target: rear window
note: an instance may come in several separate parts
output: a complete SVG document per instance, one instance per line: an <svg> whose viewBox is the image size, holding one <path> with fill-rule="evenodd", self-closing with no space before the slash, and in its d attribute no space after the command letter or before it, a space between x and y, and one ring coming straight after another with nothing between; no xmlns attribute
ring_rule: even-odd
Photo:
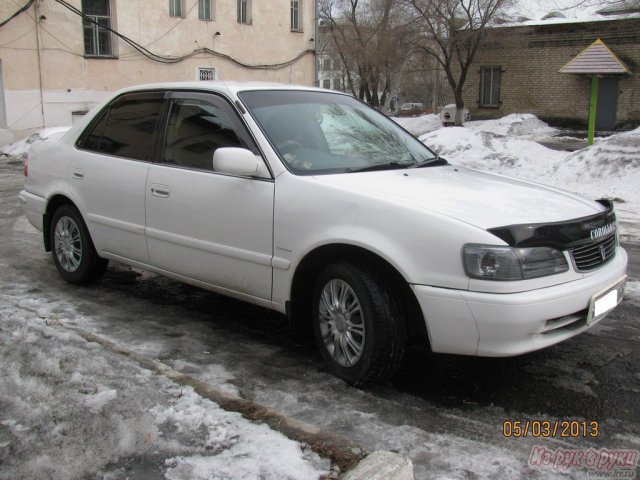
<svg viewBox="0 0 640 480"><path fill-rule="evenodd" d="M155 136L164 103L164 94L160 92L128 94L116 98L97 118L87 129L78 143L78 148L92 151L137 160L150 161L155 143Z"/></svg>

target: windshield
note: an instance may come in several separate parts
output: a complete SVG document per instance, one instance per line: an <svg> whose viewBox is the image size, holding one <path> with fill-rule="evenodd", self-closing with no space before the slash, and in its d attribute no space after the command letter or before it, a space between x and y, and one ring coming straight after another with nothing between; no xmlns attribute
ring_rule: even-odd
<svg viewBox="0 0 640 480"><path fill-rule="evenodd" d="M437 162L437 156L420 142L382 114L354 98L344 95L313 91L249 91L239 93L240 97L282 159L291 171L297 174L341 173L369 170L417 167Z"/></svg>

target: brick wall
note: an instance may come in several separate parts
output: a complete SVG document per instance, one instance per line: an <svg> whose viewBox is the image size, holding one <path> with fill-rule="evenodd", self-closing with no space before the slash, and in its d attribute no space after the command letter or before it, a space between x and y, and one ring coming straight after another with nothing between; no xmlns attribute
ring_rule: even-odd
<svg viewBox="0 0 640 480"><path fill-rule="evenodd" d="M599 38L631 69L634 75L622 77L619 84L618 110L616 128L640 125L640 18L632 19L601 21L597 22L497 28L490 30L477 54L465 84L464 96L465 104L475 119L500 117L512 113L531 113L553 124L562 125L586 125L588 118L590 91L590 77L585 75L559 74L559 69ZM500 108L479 108L480 70L481 66L500 66L502 70L500 100Z"/></svg>

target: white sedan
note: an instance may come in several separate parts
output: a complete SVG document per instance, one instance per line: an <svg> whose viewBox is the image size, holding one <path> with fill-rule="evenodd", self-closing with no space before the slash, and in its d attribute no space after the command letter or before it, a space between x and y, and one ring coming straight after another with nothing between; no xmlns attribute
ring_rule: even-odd
<svg viewBox="0 0 640 480"><path fill-rule="evenodd" d="M628 256L618 243L616 216L609 201L594 202L558 189L450 165L388 118L349 95L318 89L280 85L202 82L146 85L118 91L58 140L35 145L25 166L26 184L20 195L29 221L43 232L44 243L63 279L79 285L100 278L111 259L287 314L294 324L312 329L323 358L334 374L358 386L388 379L400 364L407 343L421 343L436 352L489 356L517 355L558 343L590 328L622 301Z"/></svg>

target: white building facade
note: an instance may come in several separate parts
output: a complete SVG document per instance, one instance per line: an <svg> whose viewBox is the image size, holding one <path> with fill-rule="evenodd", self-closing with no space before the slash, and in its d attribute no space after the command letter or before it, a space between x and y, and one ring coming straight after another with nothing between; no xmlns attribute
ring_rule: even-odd
<svg viewBox="0 0 640 480"><path fill-rule="evenodd" d="M114 90L131 85L164 81L211 80L269 81L312 86L316 84L315 45L315 0L21 0L0 3L0 128L8 128L18 138L40 128L72 124L72 114L85 112Z"/></svg>

